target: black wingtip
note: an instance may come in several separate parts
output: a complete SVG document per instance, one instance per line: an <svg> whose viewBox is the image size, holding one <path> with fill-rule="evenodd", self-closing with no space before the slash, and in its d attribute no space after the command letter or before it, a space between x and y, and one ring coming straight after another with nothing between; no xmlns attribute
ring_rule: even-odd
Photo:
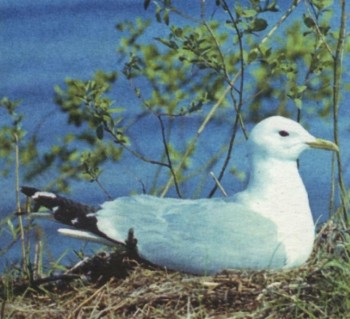
<svg viewBox="0 0 350 319"><path fill-rule="evenodd" d="M21 186L20 191L24 194L29 197L31 197L36 193L40 191L41 190L31 187L25 186Z"/></svg>
<svg viewBox="0 0 350 319"><path fill-rule="evenodd" d="M75 227L75 228L91 232L103 238L105 238L113 242L120 243L109 237L106 234L100 231L97 225L97 219L95 214L98 210L97 208L76 202L51 192L45 191L32 187L26 186L22 186L20 189L21 192L34 200L34 211L36 211L43 206L47 208L53 212L54 219L63 224ZM132 230L130 230L128 239L130 248L136 247L137 240L133 236Z"/></svg>

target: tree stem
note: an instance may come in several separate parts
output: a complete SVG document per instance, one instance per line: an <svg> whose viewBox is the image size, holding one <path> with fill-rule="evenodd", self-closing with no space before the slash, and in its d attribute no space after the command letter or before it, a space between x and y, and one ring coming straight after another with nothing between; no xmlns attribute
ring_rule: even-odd
<svg viewBox="0 0 350 319"><path fill-rule="evenodd" d="M341 12L340 25L337 45L335 53L333 60L333 129L334 139L335 143L339 145L339 113L340 89L342 77L342 67L344 47L345 42L346 22L346 13L345 0L340 1ZM338 181L341 194L342 209L343 215L343 220L346 226L349 226L348 209L348 197L347 197L345 185L343 177L342 167L341 152L339 151L336 155L337 164L338 168Z"/></svg>

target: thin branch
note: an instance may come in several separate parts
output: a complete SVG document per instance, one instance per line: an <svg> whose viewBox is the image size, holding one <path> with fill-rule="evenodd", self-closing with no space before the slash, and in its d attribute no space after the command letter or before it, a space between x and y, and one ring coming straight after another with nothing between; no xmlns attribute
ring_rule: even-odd
<svg viewBox="0 0 350 319"><path fill-rule="evenodd" d="M165 133L165 129L163 121L160 114L157 117L160 123L161 129L162 139L165 152L168 163L168 166L173 177L173 179L175 187L177 194L181 199L182 197L177 180L176 174L173 168L167 141L166 140Z"/></svg>
<svg viewBox="0 0 350 319"><path fill-rule="evenodd" d="M294 0L286 12L277 22L262 40L260 44L260 45L265 43L273 34L280 26L290 15L296 8L299 4L302 1L300 0Z"/></svg>
<svg viewBox="0 0 350 319"><path fill-rule="evenodd" d="M315 29L316 29L318 36L319 34L320 39L325 46L328 51L334 60L335 57L330 46L328 44L325 38L325 37L321 31L319 27L318 22L314 20L312 16L311 11L314 11L313 5L309 2L305 2L308 4L307 8L310 14L310 18L313 20ZM310 9L310 5L311 7L313 10ZM314 13L315 15L315 12ZM317 17L316 18L317 20Z"/></svg>
<svg viewBox="0 0 350 319"><path fill-rule="evenodd" d="M179 10L175 7L173 6L169 6L164 4L164 1L162 1L162 4L168 8L171 12L189 21L195 23L199 23L199 19L195 18L193 15L189 15L185 13L184 12ZM201 7L201 10L200 15L202 15L203 10Z"/></svg>
<svg viewBox="0 0 350 319"><path fill-rule="evenodd" d="M329 212L331 213L334 211L335 207L335 198L336 182L336 178L335 174L336 170L336 157L335 153L332 154L331 169L331 179L330 177L331 183L330 197L329 204Z"/></svg>
<svg viewBox="0 0 350 319"><path fill-rule="evenodd" d="M23 271L27 271L27 256L26 249L25 234L23 222L23 218L21 213L21 209L19 196L20 192L19 177L19 138L17 133L14 133L15 149L15 167L16 189L16 208L18 215L19 226L20 232L21 247L22 253L22 265Z"/></svg>
<svg viewBox="0 0 350 319"><path fill-rule="evenodd" d="M134 156L139 159L145 162L156 165L163 166L169 168L169 165L166 163L150 159L126 146L125 143L121 142L117 135L107 126L105 124L104 128L112 137L113 138L115 143L119 145L123 148L129 152Z"/></svg>
<svg viewBox="0 0 350 319"><path fill-rule="evenodd" d="M240 72L238 72L235 76L233 80L231 82L227 87L216 103L211 109L198 129L195 135L189 144L189 145L181 160L177 166L174 171L175 171L176 175L182 167L184 163L193 150L201 134L204 130L206 127L208 123L214 115L218 108L220 107L228 93L232 90L233 86L240 74ZM168 180L168 181L164 188L163 193L162 191L161 197L164 197L167 193L169 189L172 185L172 178Z"/></svg>
<svg viewBox="0 0 350 319"><path fill-rule="evenodd" d="M221 64L226 78L226 80L229 84L230 82L230 77L227 71L224 55L219 44L217 39L214 34L214 33L206 21L203 22L203 23L206 28L209 32L209 33L215 44L217 51L219 54L221 60Z"/></svg>
<svg viewBox="0 0 350 319"><path fill-rule="evenodd" d="M108 200L112 200L113 199L112 197L107 190L100 181L98 176L97 175L94 179L94 180L97 185L105 195L108 199Z"/></svg>
<svg viewBox="0 0 350 319"><path fill-rule="evenodd" d="M244 73L245 69L244 64L244 56L243 54L244 52L242 40L243 35L242 34L238 27L237 23L230 10L225 0L223 0L224 6L229 15L234 28L238 38L239 51L240 57L240 83L238 92L239 96L238 106L237 107L237 108L239 112L242 105L243 100L244 80Z"/></svg>
<svg viewBox="0 0 350 319"><path fill-rule="evenodd" d="M238 128L238 124L240 124L243 133L246 139L249 137L245 128L244 123L241 116L241 109L243 105L244 77L245 66L244 65L242 35L239 29L236 21L225 0L223 0L224 8L228 13L230 17L233 26L237 35L240 53L240 72L241 76L240 81L240 86L238 90L238 104L234 103L236 113L236 117L233 125L232 134L230 139L229 146L225 160L222 168L218 177L218 182L222 179L229 163L231 156L236 135ZM272 35L289 16L295 9L301 0L295 0L291 5L283 16L279 20L275 25L261 41L260 45L266 42ZM209 193L209 197L212 197L215 193L219 185L215 184L213 188ZM231 98L234 99L233 95L231 90Z"/></svg>
<svg viewBox="0 0 350 319"><path fill-rule="evenodd" d="M157 165L169 168L169 165L166 163L161 162L156 160L150 159L139 153L133 150L127 146L123 143L117 142L116 140L116 143L120 145L126 150L132 154L132 155L141 160L147 163L154 164L152 165Z"/></svg>
<svg viewBox="0 0 350 319"><path fill-rule="evenodd" d="M339 117L339 110L340 90L342 75L342 66L345 40L346 32L346 15L345 0L341 0L340 3L341 10L340 25L337 45L334 57L333 66L333 128L334 140L336 144L339 144L339 129L338 125ZM342 166L341 153L340 150L337 154L338 180L341 193L341 198L343 214L343 220L346 226L349 226L349 220L347 212L348 210L348 205L349 205L344 182L343 177Z"/></svg>
<svg viewBox="0 0 350 319"><path fill-rule="evenodd" d="M238 129L238 125L240 120L240 115L239 112L236 116L233 127L233 134L232 134L230 139L229 146L225 160L218 177L218 181L221 182L222 179L229 163L230 161L233 147L236 136L236 133ZM209 198L213 196L217 190L218 188L218 183L215 183L214 187L213 187L208 196Z"/></svg>
<svg viewBox="0 0 350 319"><path fill-rule="evenodd" d="M210 172L210 174L214 180L220 190L225 197L227 197L228 196L224 188L218 179L213 172Z"/></svg>
<svg viewBox="0 0 350 319"><path fill-rule="evenodd" d="M237 134L238 128L239 123L245 136L247 139L247 134L241 115L241 109L243 105L244 78L244 74L245 70L243 51L242 34L239 29L236 21L225 0L223 2L224 8L228 13L236 33L238 40L240 55L240 82L238 92L238 103L233 102L234 107L236 112L236 116L233 125L232 133L230 138L229 145L226 157L223 165L220 171L218 178L218 182L220 182L222 179L230 161L235 139ZM208 197L212 197L215 193L219 187L219 183L216 183L208 195ZM231 89L230 93L232 100L235 100Z"/></svg>
<svg viewBox="0 0 350 319"><path fill-rule="evenodd" d="M165 134L165 130L161 116L176 117L185 116L182 114L177 114L157 113L150 107L143 97L141 92L137 93L137 97L141 102L148 110L151 114L157 117L160 122L162 135L162 139L168 163L165 163L160 161L156 161L148 158L126 146L124 143L120 143L121 146L137 158L145 162L163 167L169 168L175 185L177 194L181 198L181 194L176 177L176 172L174 171L168 148L166 141ZM118 144L118 139L112 131L107 127L106 129L113 137ZM131 79L130 84L136 93L136 87ZM155 84L151 83L155 90L154 85Z"/></svg>

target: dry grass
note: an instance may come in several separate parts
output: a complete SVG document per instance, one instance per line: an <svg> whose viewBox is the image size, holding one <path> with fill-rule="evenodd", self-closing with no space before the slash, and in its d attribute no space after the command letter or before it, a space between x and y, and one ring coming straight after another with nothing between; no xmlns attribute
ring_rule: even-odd
<svg viewBox="0 0 350 319"><path fill-rule="evenodd" d="M68 272L66 276L54 281L44 280L32 282L31 287L24 281L10 282L3 275L1 285L2 297L1 318L177 318L335 318L350 318L350 285L349 230L335 226L330 222L321 231L316 242L313 257L302 267L291 271L269 272L228 271L213 277L199 277L156 269L120 258L103 255L96 257Z"/></svg>

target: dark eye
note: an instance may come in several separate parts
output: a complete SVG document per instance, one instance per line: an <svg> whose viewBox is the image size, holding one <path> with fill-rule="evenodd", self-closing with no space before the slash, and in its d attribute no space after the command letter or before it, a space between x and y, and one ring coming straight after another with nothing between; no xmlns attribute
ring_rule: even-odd
<svg viewBox="0 0 350 319"><path fill-rule="evenodd" d="M281 130L280 132L279 130L279 135L283 137L289 136L289 133L286 131L285 130Z"/></svg>

